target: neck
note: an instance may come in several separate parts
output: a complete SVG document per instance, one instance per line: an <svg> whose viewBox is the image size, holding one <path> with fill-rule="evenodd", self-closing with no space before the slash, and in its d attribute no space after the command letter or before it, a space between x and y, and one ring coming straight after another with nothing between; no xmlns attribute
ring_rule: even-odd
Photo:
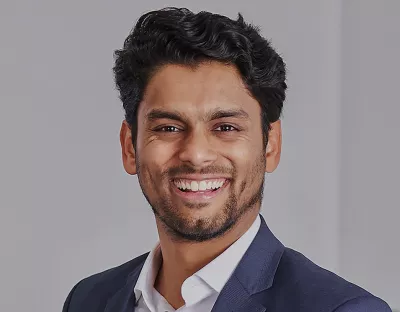
<svg viewBox="0 0 400 312"><path fill-rule="evenodd" d="M161 222L157 217L156 221L160 239L160 244L162 256L162 264L154 285L157 291L176 309L184 305L184 301L181 295L181 288L184 281L190 276L198 271L222 253L248 230L258 216L259 208L256 208L249 211L227 232L222 236L205 242L198 242L178 241L171 238Z"/></svg>

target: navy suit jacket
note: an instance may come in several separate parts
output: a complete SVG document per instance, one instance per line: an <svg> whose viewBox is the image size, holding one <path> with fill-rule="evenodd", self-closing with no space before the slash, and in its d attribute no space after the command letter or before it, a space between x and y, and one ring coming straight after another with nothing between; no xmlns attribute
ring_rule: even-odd
<svg viewBox="0 0 400 312"><path fill-rule="evenodd" d="M211 312L344 312L391 312L389 306L382 300L374 296L361 288L318 266L301 254L284 246L271 232L261 215L261 225L258 233L220 294ZM94 275L80 281L70 292L64 304L63 312L134 312L136 299L134 293L134 287L148 253L136 258L122 265Z"/></svg>

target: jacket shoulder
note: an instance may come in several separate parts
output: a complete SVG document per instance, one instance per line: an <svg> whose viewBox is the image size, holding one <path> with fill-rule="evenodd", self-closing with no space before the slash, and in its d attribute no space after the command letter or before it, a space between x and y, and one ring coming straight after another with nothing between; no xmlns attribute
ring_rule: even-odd
<svg viewBox="0 0 400 312"><path fill-rule="evenodd" d="M97 311L106 306L108 300L126 284L128 276L137 269L141 268L148 254L146 253L125 263L99 273L94 274L79 281L72 289L68 295L63 307L63 312Z"/></svg>
<svg viewBox="0 0 400 312"><path fill-rule="evenodd" d="M310 311L327 312L335 311L338 307L342 306L347 302L351 302L359 298L363 298L367 300L380 300L362 288L319 266L307 258L302 254L289 248L285 248L278 266L271 291L275 294L277 305L286 308L286 311L290 311L289 305L294 307L294 311Z"/></svg>
<svg viewBox="0 0 400 312"><path fill-rule="evenodd" d="M379 298L372 296L367 296L365 297L358 297L350 300L339 306L334 312L392 312L391 308L389 307L387 303Z"/></svg>

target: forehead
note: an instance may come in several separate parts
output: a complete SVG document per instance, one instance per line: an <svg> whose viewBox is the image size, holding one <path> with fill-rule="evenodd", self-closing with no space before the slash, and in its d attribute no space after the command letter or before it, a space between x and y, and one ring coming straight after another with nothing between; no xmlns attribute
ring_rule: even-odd
<svg viewBox="0 0 400 312"><path fill-rule="evenodd" d="M222 108L239 108L247 111L250 116L252 109L258 116L260 112L258 102L252 98L245 86L236 68L232 65L226 65L215 62L203 63L194 68L182 65L167 65L158 70L148 83L142 104L140 106L139 110L145 113L154 107L181 111L187 113L188 115L205 113L210 110L217 107Z"/></svg>

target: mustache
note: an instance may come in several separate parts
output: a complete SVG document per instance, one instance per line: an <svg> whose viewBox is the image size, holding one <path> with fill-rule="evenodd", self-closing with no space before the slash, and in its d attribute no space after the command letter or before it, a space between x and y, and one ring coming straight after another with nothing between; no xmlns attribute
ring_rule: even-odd
<svg viewBox="0 0 400 312"><path fill-rule="evenodd" d="M166 177L173 178L179 175L190 174L219 174L228 175L234 177L236 172L233 168L229 168L221 166L212 165L212 166L205 167L200 169L196 169L188 165L184 165L180 166L172 167L169 168L162 174L163 178Z"/></svg>

